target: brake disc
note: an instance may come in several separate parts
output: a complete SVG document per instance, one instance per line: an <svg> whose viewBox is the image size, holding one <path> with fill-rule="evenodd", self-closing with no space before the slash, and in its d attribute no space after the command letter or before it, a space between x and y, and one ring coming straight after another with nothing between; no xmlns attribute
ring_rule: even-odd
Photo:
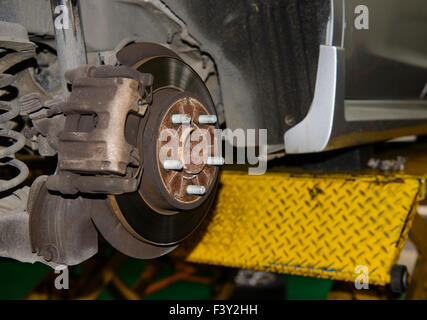
<svg viewBox="0 0 427 320"><path fill-rule="evenodd" d="M92 210L92 218L98 229L111 244L124 253L139 258L149 258L167 253L189 235L200 224L212 205L217 187L219 170L217 166L207 164L206 157L199 163L181 161L182 167L171 169L165 169L161 157L164 145L169 141L161 141L160 136L162 131L173 130L179 138L178 156L180 161L187 157L185 150L191 151L197 146L197 139L192 138L203 129L209 141L212 155L214 142L214 129L218 127L216 122L199 122L199 116L216 116L215 108L208 90L196 72L169 49L153 43L136 43L123 48L117 55L118 61L124 65L131 66L141 72L153 74L154 79L152 104L148 108L147 114L142 118L130 115L126 121L125 135L128 142L139 150L139 156L142 162L142 172L141 183L137 192L110 196L107 201L100 204L99 210ZM171 121L173 115L188 115L191 120L186 124ZM193 189L197 192L188 192Z"/></svg>

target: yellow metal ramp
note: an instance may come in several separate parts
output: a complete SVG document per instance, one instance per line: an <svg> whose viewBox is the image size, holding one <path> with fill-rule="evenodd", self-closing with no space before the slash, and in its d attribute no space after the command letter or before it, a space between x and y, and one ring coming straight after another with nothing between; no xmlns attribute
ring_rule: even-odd
<svg viewBox="0 0 427 320"><path fill-rule="evenodd" d="M180 256L186 256L187 261L233 267L254 269L348 281L354 281L357 275L355 271L357 266L367 266L369 273L370 284L384 285L390 282L390 270L396 263L405 242L415 214L417 202L425 197L425 180L417 176L403 175L299 175L284 173L270 173L260 176L250 176L245 172L224 171L221 176L219 193L214 209L201 227L181 245L176 254Z"/></svg>

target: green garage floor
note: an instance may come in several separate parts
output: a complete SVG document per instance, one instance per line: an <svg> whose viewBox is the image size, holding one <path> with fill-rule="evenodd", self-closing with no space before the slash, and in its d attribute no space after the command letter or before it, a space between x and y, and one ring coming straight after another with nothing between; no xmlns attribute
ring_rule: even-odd
<svg viewBox="0 0 427 320"><path fill-rule="evenodd" d="M40 263L33 264L22 263L7 259L0 259L0 299L22 299L39 281L49 270L50 268Z"/></svg>
<svg viewBox="0 0 427 320"><path fill-rule="evenodd" d="M5 300L22 299L38 282L49 271L48 267L40 263L34 265L22 263L7 259L0 259L0 299ZM287 299L295 300L298 299L314 299L321 300L326 298L333 282L332 280L319 279L299 276L284 275L287 284L286 293ZM203 284L183 281L179 281L145 298L146 299L165 299L176 300L187 299L211 299L210 286ZM140 260L128 258L120 270L120 274L125 282L130 285L136 281L144 267ZM172 268L166 268L158 276L159 279L170 275L174 272ZM113 299L107 290L103 290L98 299Z"/></svg>

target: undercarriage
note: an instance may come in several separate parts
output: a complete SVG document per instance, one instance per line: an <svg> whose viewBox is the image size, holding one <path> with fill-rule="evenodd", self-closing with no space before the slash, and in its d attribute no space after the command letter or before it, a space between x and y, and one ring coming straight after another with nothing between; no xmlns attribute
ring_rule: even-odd
<svg viewBox="0 0 427 320"><path fill-rule="evenodd" d="M242 252L263 251L257 235L278 252L287 247L292 251L299 236L293 229L294 224L305 233L311 217L307 211L328 215L328 209L316 212L325 202L340 218L369 216L364 202L354 209L344 194L330 202L330 195L320 201L331 185L335 188L332 197L340 193L338 180L354 202L352 175L334 177L335 170L364 170L367 166L387 176L367 181L367 187L403 183L409 199L398 216L407 222L395 230L400 251L408 234L407 223L413 220L415 207L405 208L423 196L416 176L388 178L387 173L403 171L406 160L400 156L386 162L367 156L380 143L402 137L415 140L427 133L427 46L419 35L426 25L427 7L410 0L406 7L394 0L389 12L383 12L384 0L379 0L370 8L375 14L371 30L365 28L354 8L362 9L356 0L274 1L216 1L126 0L44 1L3 0L0 4L0 161L0 256L30 263L40 262L51 267L80 265L98 253L99 243L106 242L124 255L139 259L154 259L173 252L184 256L178 247L193 234L191 261L274 271L290 268L297 274L321 276L335 268L307 266L306 271L281 259L269 261L254 254L253 262L240 261L244 255L208 248L221 240L211 235L224 226L234 226L228 237L239 234L236 245ZM336 220L330 219L333 227L318 217L313 233L319 233L319 243L324 234L348 236ZM377 282L382 285L391 281L382 277L396 266L398 254L392 250L382 261ZM289 162L297 174L263 175L277 165L287 171ZM252 221L233 214L243 209L250 216L252 208L259 208ZM224 167L242 171L255 180L246 180L238 173L219 173ZM360 195L367 202L386 189L374 190ZM285 235L281 230L290 215L293 223ZM379 203L372 210L379 215L388 210ZM390 28L402 16L402 29ZM316 175L318 171L331 178L326 183ZM289 196L289 200L280 199L281 192ZM218 218L222 212L228 212L227 218ZM233 190L231 196L219 190ZM270 229L271 239L264 232Z"/></svg>

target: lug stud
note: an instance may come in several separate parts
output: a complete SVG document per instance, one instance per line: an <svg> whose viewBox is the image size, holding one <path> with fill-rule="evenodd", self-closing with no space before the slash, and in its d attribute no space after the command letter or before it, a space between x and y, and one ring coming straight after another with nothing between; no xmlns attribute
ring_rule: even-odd
<svg viewBox="0 0 427 320"><path fill-rule="evenodd" d="M199 124L215 124L217 121L217 116L215 115L199 115L198 120Z"/></svg>
<svg viewBox="0 0 427 320"><path fill-rule="evenodd" d="M207 165L214 166L220 166L224 165L225 161L223 157L208 157L207 160Z"/></svg>
<svg viewBox="0 0 427 320"><path fill-rule="evenodd" d="M192 185L187 185L186 189L186 193L189 195L197 195L201 196L205 194L206 192L206 188L204 186Z"/></svg>
<svg viewBox="0 0 427 320"><path fill-rule="evenodd" d="M164 161L163 162L163 168L166 170L182 170L183 166L183 164L181 161L177 160L166 160Z"/></svg>
<svg viewBox="0 0 427 320"><path fill-rule="evenodd" d="M190 124L191 120L191 116L187 114L172 114L171 118L171 122L174 124Z"/></svg>

